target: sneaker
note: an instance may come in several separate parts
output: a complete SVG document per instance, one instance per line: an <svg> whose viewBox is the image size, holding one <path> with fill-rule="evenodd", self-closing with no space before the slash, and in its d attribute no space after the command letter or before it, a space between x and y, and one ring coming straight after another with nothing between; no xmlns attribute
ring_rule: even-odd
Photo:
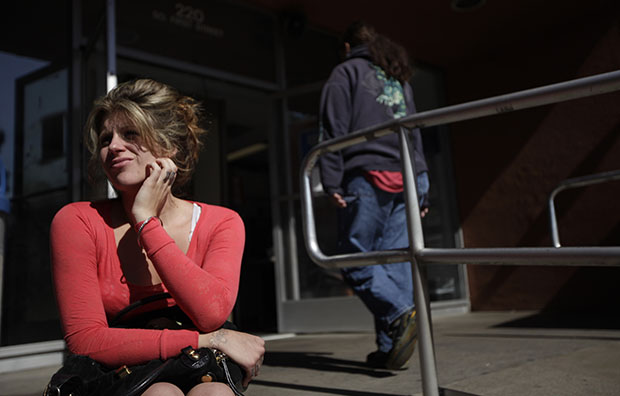
<svg viewBox="0 0 620 396"><path fill-rule="evenodd" d="M411 310L400 317L391 324L389 333L393 341L392 349L388 353L385 367L389 369L398 369L405 365L412 355L414 351L417 340L417 329L415 317L416 313L416 310Z"/></svg>
<svg viewBox="0 0 620 396"><path fill-rule="evenodd" d="M366 360L367 365L373 368L386 368L386 365L388 357L388 353L377 350L367 355Z"/></svg>
<svg viewBox="0 0 620 396"><path fill-rule="evenodd" d="M386 368L392 370L398 369L405 365L412 355L414 351L417 340L417 328L415 319L416 311L412 310L402 315L391 324L388 333L393 341L392 349L388 352L377 351L370 353L367 357L367 362L371 367L380 368Z"/></svg>

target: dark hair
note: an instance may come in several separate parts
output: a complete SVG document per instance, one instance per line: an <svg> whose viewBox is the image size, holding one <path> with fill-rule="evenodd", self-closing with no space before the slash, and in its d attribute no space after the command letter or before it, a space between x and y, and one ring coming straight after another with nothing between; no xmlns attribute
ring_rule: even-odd
<svg viewBox="0 0 620 396"><path fill-rule="evenodd" d="M123 114L131 121L140 135L144 144L153 154L161 156L170 156L178 168L174 186L177 189L188 182L196 164L202 144L201 136L207 132L199 125L202 112L200 104L192 98L183 95L168 85L149 79L139 79L121 84L96 101L86 123L86 144L91 154L89 166L91 177L96 173L95 169L100 165L98 155L100 148L99 136L106 118L115 113Z"/></svg>
<svg viewBox="0 0 620 396"><path fill-rule="evenodd" d="M394 42L385 36L376 32L372 26L363 21L356 21L348 27L343 35L342 40L343 44L348 42L351 47L355 47L361 45L367 45L372 62L381 68L390 77L397 79L401 84L409 80L412 74L412 70L407 52L400 44Z"/></svg>

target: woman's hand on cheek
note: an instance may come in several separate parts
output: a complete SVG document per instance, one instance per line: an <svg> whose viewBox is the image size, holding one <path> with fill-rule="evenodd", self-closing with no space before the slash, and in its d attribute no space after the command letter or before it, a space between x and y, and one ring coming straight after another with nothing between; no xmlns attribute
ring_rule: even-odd
<svg viewBox="0 0 620 396"><path fill-rule="evenodd" d="M171 189L176 177L176 166L172 160L168 158L159 158L154 161L147 164L145 172L146 177L135 198L132 210L132 214L136 222L140 222L151 216L159 216L166 202L172 196Z"/></svg>

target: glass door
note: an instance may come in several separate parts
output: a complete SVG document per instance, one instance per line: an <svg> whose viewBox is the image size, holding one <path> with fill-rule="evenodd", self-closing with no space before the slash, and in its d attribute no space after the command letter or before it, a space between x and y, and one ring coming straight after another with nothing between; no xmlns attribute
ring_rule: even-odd
<svg viewBox="0 0 620 396"><path fill-rule="evenodd" d="M8 234L5 279L3 323L3 344L11 345L53 340L62 338L50 277L49 242L49 225L54 215L69 199L68 154L69 131L68 126L68 75L67 68L46 67L16 80L17 114L15 148L15 191L12 210L14 221Z"/></svg>
<svg viewBox="0 0 620 396"><path fill-rule="evenodd" d="M279 291L278 320L279 332L304 332L368 330L372 328L372 318L360 301L343 282L338 270L327 270L313 263L307 254L303 238L299 192L299 171L301 161L310 148L318 142L318 121L317 114L321 84L316 84L314 89L309 92L293 93L280 101L283 114L283 136L276 140L280 146L277 151L282 154L278 176L280 191L278 198L278 208L280 212L280 231L281 252L278 258ZM325 195L319 193L315 198L315 208L317 216L317 231L322 250L328 254L336 252L336 209L329 204Z"/></svg>

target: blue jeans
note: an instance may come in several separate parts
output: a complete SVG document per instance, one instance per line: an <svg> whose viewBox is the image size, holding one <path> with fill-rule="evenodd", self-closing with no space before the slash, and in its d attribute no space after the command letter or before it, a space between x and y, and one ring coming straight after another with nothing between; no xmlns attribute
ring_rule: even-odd
<svg viewBox="0 0 620 396"><path fill-rule="evenodd" d="M377 188L367 181L362 174L345 180L344 187L347 207L339 211L339 249L341 253L364 252L402 248L407 248L409 244L407 228L407 223L403 193L390 193ZM404 313L413 308L413 286L410 262L399 263L343 268L341 272L346 282L360 298L373 315L376 334L376 343L380 351L387 352L392 348L392 339L386 334L390 324ZM418 175L417 181L420 203L424 202L428 193L428 174L425 172Z"/></svg>

